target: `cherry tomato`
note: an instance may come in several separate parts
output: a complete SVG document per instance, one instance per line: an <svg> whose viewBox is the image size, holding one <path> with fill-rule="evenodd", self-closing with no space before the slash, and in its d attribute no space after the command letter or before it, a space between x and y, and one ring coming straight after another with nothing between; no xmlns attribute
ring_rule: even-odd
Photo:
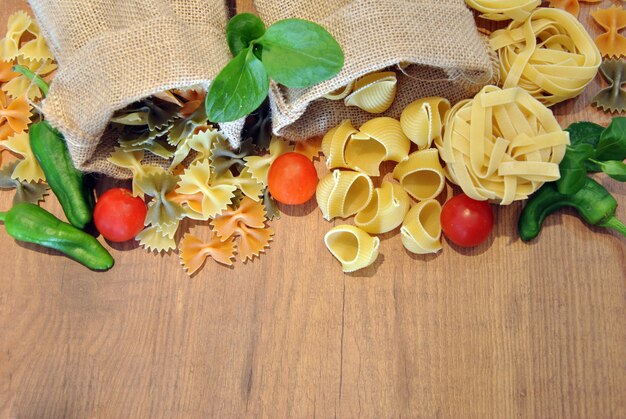
<svg viewBox="0 0 626 419"><path fill-rule="evenodd" d="M464 247L471 247L476 246L484 242L490 236L494 223L494 217L492 209L490 205L487 201L478 201L470 198L464 194L459 194L447 201L443 206L441 214L441 223L443 232L447 238L457 245Z"/></svg>
<svg viewBox="0 0 626 419"><path fill-rule="evenodd" d="M114 188L108 190L99 197L94 210L94 220L96 227L104 238L112 242L124 242L133 239L137 234L143 230L145 218L147 213L147 207L143 199L133 196L130 190L122 188Z"/></svg>
<svg viewBox="0 0 626 419"><path fill-rule="evenodd" d="M317 188L318 178L316 170L312 162L306 156L294 152L290 152L282 155L275 160L270 168L268 175L268 185L271 195L279 202L290 205L294 205L303 204L313 197Z"/></svg>

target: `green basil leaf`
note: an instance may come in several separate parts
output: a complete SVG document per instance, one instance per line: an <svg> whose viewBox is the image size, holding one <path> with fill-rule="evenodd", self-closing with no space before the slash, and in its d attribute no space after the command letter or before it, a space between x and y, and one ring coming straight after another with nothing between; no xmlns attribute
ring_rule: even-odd
<svg viewBox="0 0 626 419"><path fill-rule="evenodd" d="M341 48L335 39L323 28L315 23L299 19L285 19L277 22L270 26L262 37L257 41L262 47L262 61L265 66L270 77L277 82L292 88L306 88L333 77L342 69L344 61L344 56Z"/></svg>
<svg viewBox="0 0 626 419"><path fill-rule="evenodd" d="M582 143L574 147L568 145L565 156L559 166L561 177L557 182L557 188L560 193L565 194L573 194L580 190L585 183L587 171L584 164L586 160L593 156L594 152L593 145Z"/></svg>
<svg viewBox="0 0 626 419"><path fill-rule="evenodd" d="M269 88L269 77L263 65L253 53L250 46L243 50L225 66L212 83L206 98L206 108L208 119L212 122L227 122L234 121L247 115L257 109L267 97Z"/></svg>
<svg viewBox="0 0 626 419"><path fill-rule="evenodd" d="M265 26L261 19L255 15L250 13L242 13L234 16L229 22L226 31L227 42L230 50L233 55L236 56L242 51L250 46L251 42L263 36L265 32Z"/></svg>
<svg viewBox="0 0 626 419"><path fill-rule="evenodd" d="M614 160L619 161L626 159L626 117L614 117L609 126L604 130L596 147L595 160L604 161Z"/></svg>
<svg viewBox="0 0 626 419"><path fill-rule="evenodd" d="M582 143L586 143L591 145L595 148L599 142L601 134L606 129L602 126L591 122L577 122L570 125L566 130L570 135L570 143L572 147Z"/></svg>
<svg viewBox="0 0 626 419"><path fill-rule="evenodd" d="M601 171L607 174L612 178L622 182L626 182L626 164L621 161L616 161L614 160L601 162L593 160L591 160L595 163L600 167Z"/></svg>

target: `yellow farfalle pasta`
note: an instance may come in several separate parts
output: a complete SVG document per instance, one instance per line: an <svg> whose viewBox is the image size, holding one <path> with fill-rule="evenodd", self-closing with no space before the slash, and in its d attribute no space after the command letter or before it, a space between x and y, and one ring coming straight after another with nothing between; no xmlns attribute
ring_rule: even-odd
<svg viewBox="0 0 626 419"><path fill-rule="evenodd" d="M114 165L129 170L132 174L132 190L134 196L144 197L144 192L141 188L140 184L142 179L148 175L157 173L160 171L160 167L143 165L141 163L144 157L144 151L137 151L129 152L119 147L115 147L114 151L107 160Z"/></svg>
<svg viewBox="0 0 626 419"><path fill-rule="evenodd" d="M358 79L355 83L353 92L344 99L345 106L355 106L367 112L375 114L384 112L390 108L395 98L397 90L397 78L395 72L381 72L370 74Z"/></svg>
<svg viewBox="0 0 626 419"><path fill-rule="evenodd" d="M448 113L440 155L447 165L446 170L450 180L459 185L467 195L476 200L497 200L503 205L526 198L546 182L560 179L559 166L569 143L569 134L562 130L551 111L521 88L500 89L494 86L486 86L471 100L460 102Z"/></svg>
<svg viewBox="0 0 626 419"><path fill-rule="evenodd" d="M11 98L16 99L24 96L32 101L42 98L43 94L40 88L35 83L31 83L29 79L25 76L20 74L2 85L2 90ZM19 56L17 59L17 64L22 65L39 75L43 77L50 74L52 72L57 68L57 64L51 60L41 61L34 61Z"/></svg>
<svg viewBox="0 0 626 419"><path fill-rule="evenodd" d="M319 207L322 212L324 218L329 221L336 217L345 218L349 217L357 213L366 207L372 199L373 191L373 184L370 178L361 172L335 170L323 178L322 178L318 184L316 192L316 197Z"/></svg>
<svg viewBox="0 0 626 419"><path fill-rule="evenodd" d="M371 176L380 176L379 166L384 161L392 161L399 162L406 158L410 149L410 140L403 132L399 121L395 119L387 117L380 117L369 120L361 126L358 133L352 135L345 147L345 161L348 167L354 170L360 171Z"/></svg>
<svg viewBox="0 0 626 419"><path fill-rule="evenodd" d="M363 230L371 234L382 234L390 231L402 224L404 218L410 207L410 199L408 195L399 184L384 181L380 188L374 189L372 198L370 202L364 209L357 213L355 220L355 224Z"/></svg>
<svg viewBox="0 0 626 419"><path fill-rule="evenodd" d="M19 55L24 58L36 61L42 61L53 60L54 58L40 32L38 25L32 20L27 30L34 38L31 40L24 43L19 50Z"/></svg>
<svg viewBox="0 0 626 419"><path fill-rule="evenodd" d="M380 239L377 237L372 237L362 230L357 227L349 225L340 225L333 228L325 235L324 240L328 249L335 258L341 263L343 271L347 273L352 272L366 267L372 264L378 256L379 252Z"/></svg>
<svg viewBox="0 0 626 419"><path fill-rule="evenodd" d="M429 148L435 139L440 139L442 134L443 122L446 113L450 108L450 103L447 99L439 97L429 97L414 101L405 108L401 114L400 121L402 129L407 137L421 149Z"/></svg>
<svg viewBox="0 0 626 419"><path fill-rule="evenodd" d="M267 178L270 167L277 158L282 155L293 150L293 147L291 146L285 141L277 137L273 137L270 143L269 154L262 156L250 156L244 157L245 165L249 170L251 176L265 187L267 186Z"/></svg>
<svg viewBox="0 0 626 419"><path fill-rule="evenodd" d="M301 154L305 155L309 159L313 160L319 156L321 149L322 137L313 137L303 141L300 141L295 144L294 151Z"/></svg>
<svg viewBox="0 0 626 419"><path fill-rule="evenodd" d="M45 175L34 155L30 145L29 134L23 131L22 133L14 135L5 141L0 142L0 146L20 155L21 159L13 171L12 178L22 181L33 182L45 181Z"/></svg>
<svg viewBox="0 0 626 419"><path fill-rule="evenodd" d="M228 170L221 175L214 178L212 185L233 185L238 189L246 196L255 201L260 201L262 196L264 187L259 181L252 177L248 167L245 167L238 176L234 176L230 170Z"/></svg>
<svg viewBox="0 0 626 419"><path fill-rule="evenodd" d="M20 41L23 35L28 29L33 21L24 11L19 11L9 16L7 23L7 31L4 39L0 40L0 60L7 61L14 60L18 56L20 45Z"/></svg>
<svg viewBox="0 0 626 419"><path fill-rule="evenodd" d="M322 141L322 150L326 158L326 165L329 169L342 168L348 168L348 164L345 160L345 148L352 135L358 132L353 126L350 120L344 120L341 124L327 132Z"/></svg>
<svg viewBox="0 0 626 419"><path fill-rule="evenodd" d="M398 164L393 171L394 178L398 180L407 193L417 200L423 200L435 198L441 193L445 185L445 175L439 159L439 153L437 149L432 148L411 153L408 158Z"/></svg>
<svg viewBox="0 0 626 419"><path fill-rule="evenodd" d="M339 88L334 91L323 96L325 98L331 100L339 100L343 99L348 95L350 94L353 89L354 85L354 81L352 81L352 82L346 85Z"/></svg>
<svg viewBox="0 0 626 419"><path fill-rule="evenodd" d="M484 14L480 16L486 19L496 21L509 20L522 21L527 19L531 12L541 4L541 0L465 0L467 5Z"/></svg>
<svg viewBox="0 0 626 419"><path fill-rule="evenodd" d="M234 193L237 187L233 185L214 185L211 181L211 167L208 158L200 162L197 162L188 167L180 178L176 192L180 194L189 194L202 193L201 213L205 219L213 218L227 208L234 196Z"/></svg>
<svg viewBox="0 0 626 419"><path fill-rule="evenodd" d="M440 219L442 206L438 201L433 199L429 199L421 202L414 206L407 214L401 228L401 236L404 247L409 251L416 254L421 254L436 253L442 249L441 240L441 224Z"/></svg>
<svg viewBox="0 0 626 419"><path fill-rule="evenodd" d="M170 235L167 231L164 232L160 226L149 226L138 234L135 238L139 243L143 247L150 252L168 252L176 248L176 243L174 239L174 235Z"/></svg>
<svg viewBox="0 0 626 419"><path fill-rule="evenodd" d="M577 19L566 11L559 9L539 8L524 22L512 22L507 28L496 31L490 36L490 46L498 53L504 88L519 87L523 88L544 104L550 106L576 96L594 79L601 63L601 55L587 31Z"/></svg>

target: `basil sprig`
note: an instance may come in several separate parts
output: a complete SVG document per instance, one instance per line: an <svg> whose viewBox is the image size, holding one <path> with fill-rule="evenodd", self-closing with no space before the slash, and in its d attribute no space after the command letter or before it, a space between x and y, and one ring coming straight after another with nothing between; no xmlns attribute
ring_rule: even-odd
<svg viewBox="0 0 626 419"><path fill-rule="evenodd" d="M232 18L228 25L226 35L229 48L234 57L217 76L208 92L206 100L206 108L208 119L213 122L230 122L250 114L260 106L268 95L270 78L279 83L291 88L306 88L334 77L343 68L344 56L341 48L335 39L323 28L315 23L300 19L287 19L276 22L266 29L264 24L255 14L243 13Z"/></svg>

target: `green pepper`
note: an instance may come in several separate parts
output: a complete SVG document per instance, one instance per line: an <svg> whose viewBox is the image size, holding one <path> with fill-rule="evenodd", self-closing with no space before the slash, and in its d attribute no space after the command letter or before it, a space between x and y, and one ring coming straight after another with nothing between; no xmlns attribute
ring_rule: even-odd
<svg viewBox="0 0 626 419"><path fill-rule="evenodd" d="M45 121L30 125L29 134L31 148L44 173L50 187L57 197L69 222L76 227L83 229L92 219L93 211L93 191L88 187L84 174L75 168L62 135Z"/></svg>
<svg viewBox="0 0 626 419"><path fill-rule="evenodd" d="M114 263L112 256L94 237L71 225L63 222L47 211L31 203L21 203L14 206L7 212L0 212L0 221L4 221L8 234L17 240L36 244L59 251L72 258L92 270L104 271L110 269Z"/></svg>
<svg viewBox="0 0 626 419"><path fill-rule="evenodd" d="M573 207L585 221L592 225L611 228L626 236L626 226L615 216L617 201L605 188L593 179L586 177L584 184L578 191L572 194L561 194L554 183L545 183L532 197L523 210L518 223L519 233L523 241L529 241L536 237L539 233L545 218L555 211L563 207Z"/></svg>

